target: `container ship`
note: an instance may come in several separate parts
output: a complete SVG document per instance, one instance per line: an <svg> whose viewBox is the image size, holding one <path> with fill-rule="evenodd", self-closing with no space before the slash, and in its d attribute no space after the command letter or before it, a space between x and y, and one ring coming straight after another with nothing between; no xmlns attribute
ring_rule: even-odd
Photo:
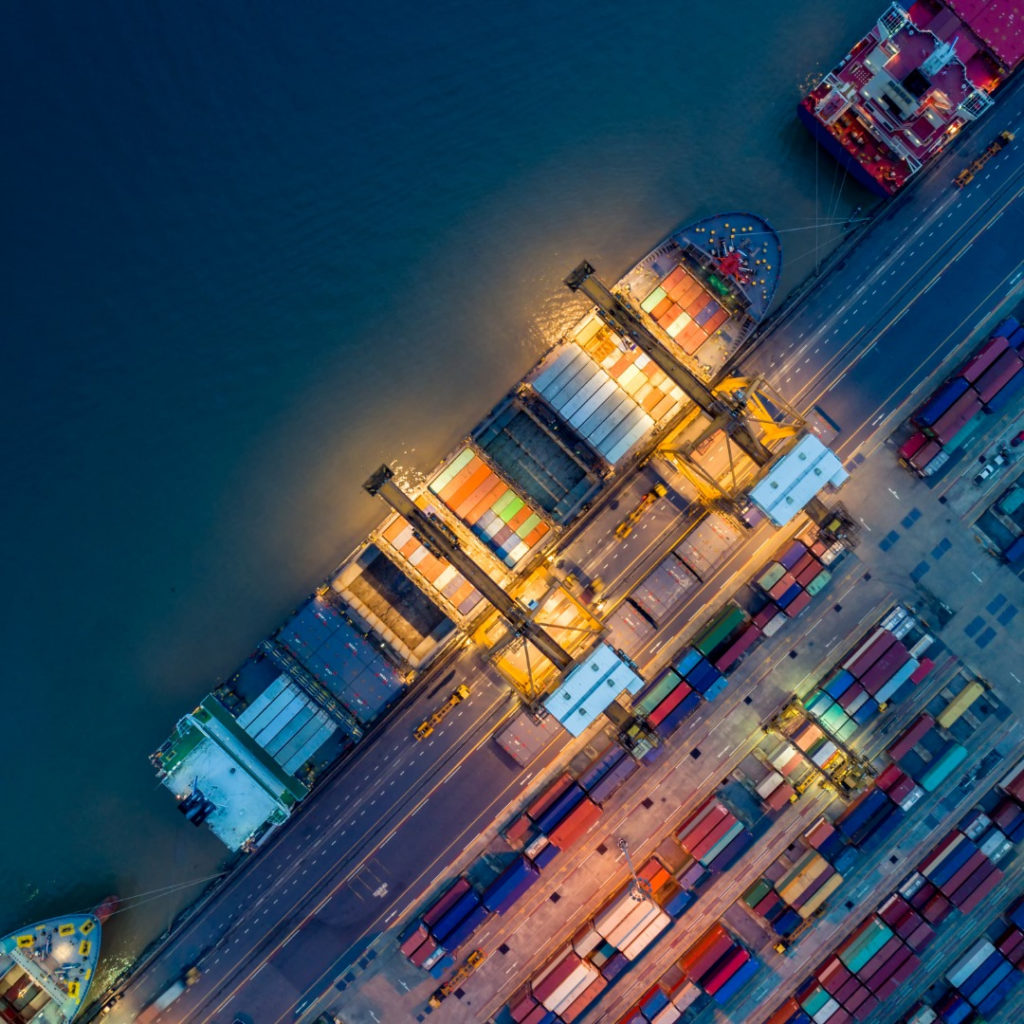
<svg viewBox="0 0 1024 1024"><path fill-rule="evenodd" d="M0 939L0 1020L8 1024L69 1024L81 1009L95 973L100 948L101 918L93 914L78 914L48 919L13 932Z"/></svg>
<svg viewBox="0 0 1024 1024"><path fill-rule="evenodd" d="M908 9L892 3L865 37L800 102L797 115L820 144L863 186L883 198L896 193L952 140L964 126L980 117L993 105L992 92L1024 60L1024 25L1018 0L920 0Z"/></svg>
<svg viewBox="0 0 1024 1024"><path fill-rule="evenodd" d="M412 676L461 635L475 635L491 617L491 606L470 580L398 512L392 512L225 684L182 719L151 760L163 784L177 796L179 810L195 825L206 823L230 849L250 849L290 815L317 773L361 740L367 729L401 696ZM546 623L564 622L565 645L583 644L595 623L580 624L581 607L537 567L565 529L630 457L689 408L687 395L654 361L591 309L433 472L406 485L413 501L500 587L512 587L529 607L543 607ZM712 381L767 313L779 282L782 252L778 234L761 218L741 211L711 216L671 233L615 284L615 294L663 346L697 378ZM502 641L487 635L481 640L492 649Z"/></svg>

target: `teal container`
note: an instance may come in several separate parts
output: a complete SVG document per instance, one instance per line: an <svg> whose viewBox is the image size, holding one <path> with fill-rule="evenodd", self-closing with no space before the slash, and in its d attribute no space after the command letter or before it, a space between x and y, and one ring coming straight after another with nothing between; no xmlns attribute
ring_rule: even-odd
<svg viewBox="0 0 1024 1024"><path fill-rule="evenodd" d="M967 749L957 744L952 744L932 765L926 772L922 778L920 784L925 791L930 793L938 789L963 762L967 756Z"/></svg>

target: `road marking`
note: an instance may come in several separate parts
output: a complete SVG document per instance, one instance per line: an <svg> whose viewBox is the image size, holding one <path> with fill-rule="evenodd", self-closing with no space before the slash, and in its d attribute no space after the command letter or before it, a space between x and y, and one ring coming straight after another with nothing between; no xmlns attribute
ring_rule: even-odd
<svg viewBox="0 0 1024 1024"><path fill-rule="evenodd" d="M858 517L861 524L868 532L872 532L870 526L869 527L862 517Z"/></svg>
<svg viewBox="0 0 1024 1024"><path fill-rule="evenodd" d="M898 494L892 487L886 489L893 495L896 500L900 500L900 498Z"/></svg>
<svg viewBox="0 0 1024 1024"><path fill-rule="evenodd" d="M982 577L978 576L972 569L971 574L979 583L983 583Z"/></svg>

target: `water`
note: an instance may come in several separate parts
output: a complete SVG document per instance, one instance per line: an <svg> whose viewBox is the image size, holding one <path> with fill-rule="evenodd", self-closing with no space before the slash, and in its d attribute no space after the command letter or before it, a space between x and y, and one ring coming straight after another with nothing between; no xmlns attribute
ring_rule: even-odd
<svg viewBox="0 0 1024 1024"><path fill-rule="evenodd" d="M816 216L844 218L864 197L806 138L792 113L802 88L846 50L883 6L876 0L826 7L810 1L655 7L636 20L611 0L490 6L465 3L366 5L275 5L260 1L218 10L186 0L137 5L31 0L9 14L0 60L8 102L3 179L6 213L3 521L6 841L0 860L4 931L40 916L209 876L223 860L216 841L184 823L145 761L180 715L237 665L383 513L360 484L381 460L427 470L502 394L580 311L560 282L583 256L613 280L679 222L731 207L757 210L785 231L786 267L780 295L807 273L831 233L810 229ZM108 969L147 943L196 889L186 889L114 918L107 934Z"/></svg>

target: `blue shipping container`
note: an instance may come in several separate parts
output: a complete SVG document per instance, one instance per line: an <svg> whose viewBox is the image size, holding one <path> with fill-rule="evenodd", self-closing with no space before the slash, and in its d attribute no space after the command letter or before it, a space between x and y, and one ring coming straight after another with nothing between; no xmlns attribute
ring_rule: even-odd
<svg viewBox="0 0 1024 1024"><path fill-rule="evenodd" d="M1007 563L1014 564L1024 559L1024 534L1015 540L1004 552L1004 558Z"/></svg>
<svg viewBox="0 0 1024 1024"><path fill-rule="evenodd" d="M446 951L455 952L489 916L489 911L482 905L477 907L461 922L439 943Z"/></svg>
<svg viewBox="0 0 1024 1024"><path fill-rule="evenodd" d="M839 669L830 677L823 687L824 691L834 698L840 697L850 686L854 681L853 675L847 670L843 669Z"/></svg>
<svg viewBox="0 0 1024 1024"><path fill-rule="evenodd" d="M676 918L680 916L696 901L697 897L695 893L689 890L682 890L668 901L662 909L671 917Z"/></svg>
<svg viewBox="0 0 1024 1024"><path fill-rule="evenodd" d="M537 870L522 854L500 874L485 890L482 900L483 904L494 911L524 880L530 879L531 885L539 876Z"/></svg>
<svg viewBox="0 0 1024 1024"><path fill-rule="evenodd" d="M967 381L961 377L954 377L943 384L916 414L913 419L919 426L931 426L951 407L956 400L966 392L969 386Z"/></svg>
<svg viewBox="0 0 1024 1024"><path fill-rule="evenodd" d="M783 913L772 925L773 930L780 936L785 937L793 933L803 920L797 911L790 909Z"/></svg>
<svg viewBox="0 0 1024 1024"><path fill-rule="evenodd" d="M894 804L892 811L878 824L871 829L859 845L862 852L867 853L880 849L902 823L903 812Z"/></svg>
<svg viewBox="0 0 1024 1024"><path fill-rule="evenodd" d="M583 800L585 795L583 789L574 782L536 821L539 831L546 834L554 829L566 816L572 810Z"/></svg>
<svg viewBox="0 0 1024 1024"><path fill-rule="evenodd" d="M986 976L982 976L978 984L973 986L970 993L964 993L972 1004L977 1007L995 989L997 985L1008 977L1014 970L1012 965L1004 959ZM971 976L972 981L977 974Z"/></svg>
<svg viewBox="0 0 1024 1024"><path fill-rule="evenodd" d="M1004 337L1009 340L1013 334L1020 326L1018 320L1012 316L1007 316L998 324L992 333L991 337Z"/></svg>
<svg viewBox="0 0 1024 1024"><path fill-rule="evenodd" d="M587 768L579 777L578 781L587 791L591 788L623 759L627 756L621 748L613 746L601 757Z"/></svg>
<svg viewBox="0 0 1024 1024"><path fill-rule="evenodd" d="M689 647L684 652L673 667L677 673L686 678L688 674L702 659L702 655L695 648Z"/></svg>
<svg viewBox="0 0 1024 1024"><path fill-rule="evenodd" d="M499 899L495 899L491 904L491 909L499 915L503 915L515 906L518 901L538 879L537 875L531 874L518 883L515 887L508 891Z"/></svg>
<svg viewBox="0 0 1024 1024"><path fill-rule="evenodd" d="M935 868L928 873L926 877L941 888L947 882L964 866L977 850L976 845L965 837Z"/></svg>
<svg viewBox="0 0 1024 1024"><path fill-rule="evenodd" d="M983 1018L988 1016L1000 1007L1019 980L1019 974L1014 970L1009 975L1001 980L997 986L982 1000L977 1005L978 1012Z"/></svg>
<svg viewBox="0 0 1024 1024"><path fill-rule="evenodd" d="M690 693L683 700L657 727L657 731L664 736L669 736L687 718L694 713L700 705L701 701L700 695L696 693Z"/></svg>
<svg viewBox="0 0 1024 1024"><path fill-rule="evenodd" d="M692 689L703 694L717 679L719 675L718 671L707 660L703 659L690 671L686 678Z"/></svg>
<svg viewBox="0 0 1024 1024"><path fill-rule="evenodd" d="M641 1011L648 1020L652 1019L655 1015L669 1005L669 999L665 992L659 988L656 992L652 993L645 1001L640 1004Z"/></svg>
<svg viewBox="0 0 1024 1024"><path fill-rule="evenodd" d="M591 789L590 796L593 801L599 804L611 797L621 786L639 767L638 763L632 758L627 756L621 761L598 782Z"/></svg>
<svg viewBox="0 0 1024 1024"><path fill-rule="evenodd" d="M804 590L799 583L794 583L776 600L776 604L783 610Z"/></svg>
<svg viewBox="0 0 1024 1024"><path fill-rule="evenodd" d="M716 872L724 872L730 869L735 863L750 847L753 843L753 837L745 828L728 844L708 866L709 870Z"/></svg>
<svg viewBox="0 0 1024 1024"><path fill-rule="evenodd" d="M990 414L998 414L1005 410L1012 400L1016 398L1024 387L1024 371L1020 371L984 406Z"/></svg>
<svg viewBox="0 0 1024 1024"><path fill-rule="evenodd" d="M458 925L465 918L480 904L480 897L475 890L471 889L460 897L456 902L435 924L430 930L434 938L439 942L446 938Z"/></svg>
<svg viewBox="0 0 1024 1024"><path fill-rule="evenodd" d="M866 724L868 722L878 714L878 704L873 698L868 697L852 716L853 721L860 725Z"/></svg>
<svg viewBox="0 0 1024 1024"><path fill-rule="evenodd" d="M538 869L542 869L551 863L557 856L561 852L559 848L550 842L534 858L534 862Z"/></svg>
<svg viewBox="0 0 1024 1024"><path fill-rule="evenodd" d="M759 969L759 963L756 959L752 958L740 966L736 973L714 994L713 999L722 1006L740 992L743 987L752 979Z"/></svg>

